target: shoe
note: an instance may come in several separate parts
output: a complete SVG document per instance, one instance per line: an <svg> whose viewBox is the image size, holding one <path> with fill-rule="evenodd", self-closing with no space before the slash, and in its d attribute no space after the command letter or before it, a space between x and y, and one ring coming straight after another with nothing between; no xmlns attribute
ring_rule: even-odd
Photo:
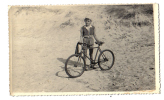
<svg viewBox="0 0 164 100"><path fill-rule="evenodd" d="M96 69L97 68L93 66L95 65L91 65L90 68Z"/></svg>

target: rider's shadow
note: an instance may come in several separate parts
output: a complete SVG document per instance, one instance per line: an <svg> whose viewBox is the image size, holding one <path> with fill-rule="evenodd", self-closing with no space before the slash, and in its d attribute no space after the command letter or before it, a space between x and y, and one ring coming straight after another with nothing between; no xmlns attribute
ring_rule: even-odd
<svg viewBox="0 0 164 100"><path fill-rule="evenodd" d="M63 63L63 65L58 67L61 67L62 70L57 72L55 75L62 78L70 78L66 75L65 70L65 66L64 66L67 59L59 58L56 59Z"/></svg>
<svg viewBox="0 0 164 100"><path fill-rule="evenodd" d="M59 58L57 58L58 60L64 64L65 64L65 63L67 59Z"/></svg>

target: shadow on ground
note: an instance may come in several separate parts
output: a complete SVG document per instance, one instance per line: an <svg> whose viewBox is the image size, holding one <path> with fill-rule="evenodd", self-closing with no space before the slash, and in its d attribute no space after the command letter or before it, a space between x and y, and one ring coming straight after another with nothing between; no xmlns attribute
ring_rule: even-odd
<svg viewBox="0 0 164 100"><path fill-rule="evenodd" d="M67 59L59 58L56 59L58 60L64 64L65 64L65 63Z"/></svg>
<svg viewBox="0 0 164 100"><path fill-rule="evenodd" d="M62 68L61 69L61 71L56 72L56 74L55 75L62 78L69 78L69 77L65 75L65 67L65 63L67 59L59 58L56 59L58 60L64 64L64 65L58 67Z"/></svg>
<svg viewBox="0 0 164 100"><path fill-rule="evenodd" d="M68 78L70 77L66 76L65 67L63 66L58 66L61 67L62 70L61 70L57 72L56 73L55 75L62 78Z"/></svg>

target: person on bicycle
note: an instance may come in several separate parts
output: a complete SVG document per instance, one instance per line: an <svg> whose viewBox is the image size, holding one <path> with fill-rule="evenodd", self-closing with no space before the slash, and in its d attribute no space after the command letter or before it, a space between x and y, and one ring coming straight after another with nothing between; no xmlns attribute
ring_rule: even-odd
<svg viewBox="0 0 164 100"><path fill-rule="evenodd" d="M87 54L87 48L89 48L89 54L92 61L93 59L93 48L92 48L94 44L94 38L99 44L100 42L97 38L95 32L95 27L92 25L91 24L92 20L88 18L86 18L84 19L85 25L81 27L80 34L80 42L85 43L83 46L83 51L86 56ZM90 68L96 69L95 68L95 67L91 64ZM86 57L84 56L85 61L86 59Z"/></svg>

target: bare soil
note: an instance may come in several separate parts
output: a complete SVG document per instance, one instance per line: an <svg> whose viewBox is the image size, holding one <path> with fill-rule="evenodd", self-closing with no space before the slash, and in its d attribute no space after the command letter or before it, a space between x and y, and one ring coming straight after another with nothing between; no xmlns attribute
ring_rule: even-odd
<svg viewBox="0 0 164 100"><path fill-rule="evenodd" d="M154 42L153 11L152 5L115 6L101 5L94 6L90 5L91 6L58 6L24 7L12 7L9 12L9 22L11 30L10 34L12 34L12 92L73 92L98 92L104 91L108 92L113 91L130 91L147 90L151 90L155 89L155 57ZM109 49L113 51L115 55L115 63L112 69L107 71L101 71L97 64L97 67L95 70L85 71L81 77L75 78L68 78L64 70L64 65L66 60L69 56L75 52L75 47L80 38L80 29L84 24L84 20L85 16L91 18L93 22L92 23L96 28L96 34L99 39L105 42L101 49Z"/></svg>

